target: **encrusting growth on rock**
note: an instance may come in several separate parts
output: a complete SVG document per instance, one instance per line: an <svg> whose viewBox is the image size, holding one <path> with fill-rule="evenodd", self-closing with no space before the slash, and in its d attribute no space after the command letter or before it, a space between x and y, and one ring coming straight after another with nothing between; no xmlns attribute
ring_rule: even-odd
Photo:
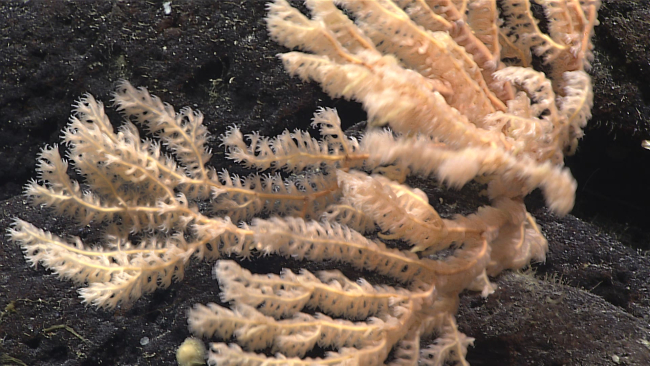
<svg viewBox="0 0 650 366"><path fill-rule="evenodd" d="M335 109L318 109L312 125L320 130L320 140L302 131L286 132L272 139L254 132L246 136L235 126L220 138L229 158L250 168L276 173L241 177L210 168L210 137L200 113L186 107L178 112L144 89L120 81L114 96L115 106L127 120L116 130L105 115L102 103L87 95L80 100L62 136L67 160L62 159L58 146L44 147L38 161L39 180L28 183L25 191L33 203L77 219L81 225L100 221L106 228L101 247L62 238L17 218L10 232L12 240L21 245L30 264L42 264L62 277L87 286L80 290L83 301L107 309L129 305L143 295L181 279L191 258L217 260L214 271L227 307L216 304L197 305L189 311L189 327L194 334L233 343L212 343L208 362L220 365L441 365L452 363L464 365L467 348L474 341L457 330L455 319L459 293L469 288L488 296L494 289L488 277L544 259L548 245L522 201L530 191L540 187L549 208L561 216L572 209L576 184L563 163L564 155L574 151L592 107L591 81L585 70L592 55L590 42L599 2L586 0L538 0L546 18L543 32L527 0L306 0L309 18L283 0L269 3L267 21L271 38L294 51L279 55L288 73L316 82L331 96L357 100L368 113L368 131L358 140L345 135ZM489 204L466 216L440 217L424 192L403 183L406 175L428 176L455 188L475 179L485 184ZM231 260L218 260L224 255L247 257L271 254L313 261L333 260L392 279L390 285L348 279L339 270L255 275ZM327 350L323 358L306 358L315 347ZM420 338L435 334L435 343L421 348ZM69 164L84 180L82 185L67 174ZM534 56L542 59L545 73L532 68ZM143 140L135 123L150 136Z"/></svg>

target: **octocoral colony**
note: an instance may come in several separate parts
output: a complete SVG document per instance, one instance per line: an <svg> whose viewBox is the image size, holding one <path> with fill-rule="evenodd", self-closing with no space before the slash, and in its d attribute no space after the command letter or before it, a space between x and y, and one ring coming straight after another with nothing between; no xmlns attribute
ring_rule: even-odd
<svg viewBox="0 0 650 366"><path fill-rule="evenodd" d="M230 260L218 260L214 270L229 308L217 304L197 305L189 312L189 326L193 333L236 343L212 343L209 361L219 365L378 365L388 361L396 365L443 365L447 362L465 363L466 348L473 340L456 330L455 315L461 290L481 290L486 297L493 289L488 277L544 258L548 246L522 200L532 189L541 188L550 209L564 215L572 208L576 184L563 163L564 154L573 152L591 112L591 80L584 70L591 58L591 38L599 1L537 0L544 12L546 29L542 32L527 0L306 0L309 18L283 0L268 4L267 24L271 37L284 46L301 50L279 55L288 73L318 82L329 95L359 101L368 114L368 130L360 140L345 136L334 109L319 109L312 124L320 129L320 141L299 130L269 139L253 133L246 137L235 127L221 137L229 158L258 170L283 170L293 175L253 175L243 179L205 165L211 156L202 115L186 107L179 112L146 91L121 82L114 96L117 109L152 135L155 140L142 140L135 125L127 121L115 132L101 105L90 94L81 99L63 135L71 165L85 180L88 191L66 174L68 166L56 146L44 148L38 161L39 181L30 182L25 191L35 204L53 208L60 214L76 217L81 223L104 222L107 240L99 250L76 239L73 244L18 218L10 233L34 266L39 262L62 277L89 285L80 291L84 301L106 309L129 303L182 277L190 257L217 259L224 254L243 256L278 254L312 261L335 260L394 279L391 286L351 280L338 271L307 272L255 275ZM486 185L490 204L465 217L441 218L422 191L403 183L408 175L430 176L455 188L477 178ZM412 248L403 251L371 237L399 240ZM322 358L304 358L316 346L331 350ZM438 337L432 345L420 347L420 337L433 334ZM534 56L542 59L545 73L532 68ZM318 310L315 316L302 311L306 307ZM259 353L270 348L273 357Z"/></svg>

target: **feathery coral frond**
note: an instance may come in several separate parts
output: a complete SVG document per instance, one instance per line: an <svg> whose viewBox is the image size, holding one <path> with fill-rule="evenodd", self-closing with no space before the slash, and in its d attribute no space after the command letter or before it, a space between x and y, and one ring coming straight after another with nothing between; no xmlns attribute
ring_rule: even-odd
<svg viewBox="0 0 650 366"><path fill-rule="evenodd" d="M211 139L201 113L185 107L178 112L145 89L120 81L113 100L127 122L114 129L101 104L88 94L79 100L63 136L69 162L61 158L58 146L44 148L38 159L39 180L30 182L24 190L33 202L85 223L106 225L103 244L91 247L76 238L72 243L17 218L8 234L20 244L30 265L42 264L60 276L88 286L80 290L83 301L107 309L130 305L138 298L181 279L191 258L216 260L227 254L248 259L254 255L282 255L298 260L338 262L349 271L376 272L376 284L348 278L340 271L252 274L231 260L218 260L214 273L220 284L222 304L197 305L187 314L192 332L240 344L212 343L209 363L223 365L382 365L392 353L393 364L442 366L451 362L467 366L466 353L473 340L458 331L454 317L462 290L481 291L484 297L495 290L488 277L544 259L548 244L524 205L524 196L540 187L549 208L559 215L567 214L573 206L576 183L563 165L564 154L574 152L593 103L590 79L585 72L592 54L590 40L599 4L597 0L539 0L547 27L539 27L529 0L305 0L308 17L283 0L268 3L267 25L272 39L295 50L279 55L288 73L319 83L330 96L357 100L367 112L369 129L359 141L345 135L335 109L319 109L311 126L320 130L320 140L300 129L271 138L230 128L221 138L228 158L249 168L277 171L272 174L253 174L244 178L208 166ZM467 216L441 217L425 192L406 184L412 174L432 178L455 189L474 179L487 186L488 203ZM549 75L532 68L533 53L544 58ZM322 358L304 358L317 346L329 350ZM420 347L420 338L435 333L434 345ZM83 180L81 184L67 175L68 163ZM143 140L134 122L148 134ZM273 352L273 357L255 352Z"/></svg>

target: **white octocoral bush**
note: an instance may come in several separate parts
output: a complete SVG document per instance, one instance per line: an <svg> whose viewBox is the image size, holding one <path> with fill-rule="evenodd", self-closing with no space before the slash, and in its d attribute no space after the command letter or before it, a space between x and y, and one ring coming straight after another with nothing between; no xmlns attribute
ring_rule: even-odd
<svg viewBox="0 0 650 366"><path fill-rule="evenodd" d="M52 208L59 214L107 226L104 244L90 247L77 238L71 242L17 219L10 233L33 265L41 263L63 278L88 285L80 291L84 301L106 309L129 304L143 295L181 279L191 257L217 259L225 253L245 257L261 254L278 254L311 261L334 260L393 279L391 286L351 280L337 271L253 275L232 260L218 260L214 270L228 308L216 304L198 305L188 313L192 332L236 343L212 343L210 363L222 365L380 365L388 360L394 365L443 365L452 361L464 365L467 347L474 341L457 330L454 318L461 290L481 290L486 297L493 289L487 277L545 258L547 244L522 202L525 195L540 187L551 210L565 215L573 205L575 181L562 165L564 152L572 152L590 113L592 95L589 76L583 70L590 56L590 36L596 21L597 1L557 0L538 1L545 10L549 34L541 32L526 0L472 1L426 0L306 0L311 19L281 0L269 4L268 26L273 40L311 53L289 52L280 56L289 73L318 82L330 95L358 100L368 112L369 129L360 140L345 136L335 109L320 109L312 122L320 131L320 141L302 131L286 132L273 139L231 128L222 138L229 159L259 170L283 170L291 176L253 174L245 179L208 167L210 138L201 114L186 107L178 112L144 90L121 81L113 99L127 121L116 130L91 94L81 98L62 137L67 149L67 161L61 158L58 146L44 148L38 160L39 180L29 183L25 192L35 204ZM457 188L476 178L486 185L490 204L465 217L441 218L424 192L402 183L407 174L431 177ZM532 52L543 58L551 78L531 68ZM379 238L402 241L399 248L363 235L379 231ZM333 350L316 359L304 357L316 347ZM84 180L85 186L67 176L68 163ZM420 337L436 334L436 343L421 348ZM153 138L141 139L135 122ZM304 308L318 309L315 315L302 312Z"/></svg>

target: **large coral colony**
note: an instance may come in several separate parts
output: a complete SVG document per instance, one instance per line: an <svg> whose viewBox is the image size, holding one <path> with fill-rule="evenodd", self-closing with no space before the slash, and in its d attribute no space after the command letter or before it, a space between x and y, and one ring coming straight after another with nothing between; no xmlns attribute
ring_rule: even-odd
<svg viewBox="0 0 650 366"><path fill-rule="evenodd" d="M585 0L538 0L535 15L528 0L306 0L309 18L283 0L268 3L267 25L272 38L284 46L300 50L279 55L288 73L316 82L331 96L357 100L368 113L368 129L360 140L345 136L335 109L321 109L314 115L313 126L320 128L320 141L301 130L270 138L232 128L221 138L229 158L250 168L274 173L243 178L205 166L211 155L202 115L186 107L179 112L144 90L121 81L114 96L116 107L127 119L116 131L93 96L83 96L61 138L67 147L67 160L62 159L57 146L44 147L38 161L39 180L30 182L25 191L34 203L86 222L103 223L105 239L101 246L89 246L77 238L71 242L16 218L10 233L32 265L42 264L62 277L88 286L80 290L83 301L105 309L130 304L143 295L181 279L191 257L216 260L215 271L226 307L217 304L197 305L188 312L191 332L230 343L212 343L208 362L220 365L368 365L465 364L466 351L473 339L457 331L455 319L460 291L479 290L486 296L494 290L488 276L544 259L548 245L522 201L525 195L540 187L549 208L561 216L572 209L576 184L563 163L564 154L574 152L592 105L591 81L585 70L591 57L591 38L600 2ZM254 275L231 260L217 260L226 255L245 257L275 254L313 261L334 260L393 279L391 286L348 278L338 271ZM411 175L430 177L456 188L474 179L485 185L490 204L467 216L440 217L424 192L403 183ZM85 180L82 185L67 175L68 163ZM304 356L316 347L327 351L319 359ZM142 127L151 137L142 140L134 123ZM436 339L430 345L419 345L425 335Z"/></svg>

